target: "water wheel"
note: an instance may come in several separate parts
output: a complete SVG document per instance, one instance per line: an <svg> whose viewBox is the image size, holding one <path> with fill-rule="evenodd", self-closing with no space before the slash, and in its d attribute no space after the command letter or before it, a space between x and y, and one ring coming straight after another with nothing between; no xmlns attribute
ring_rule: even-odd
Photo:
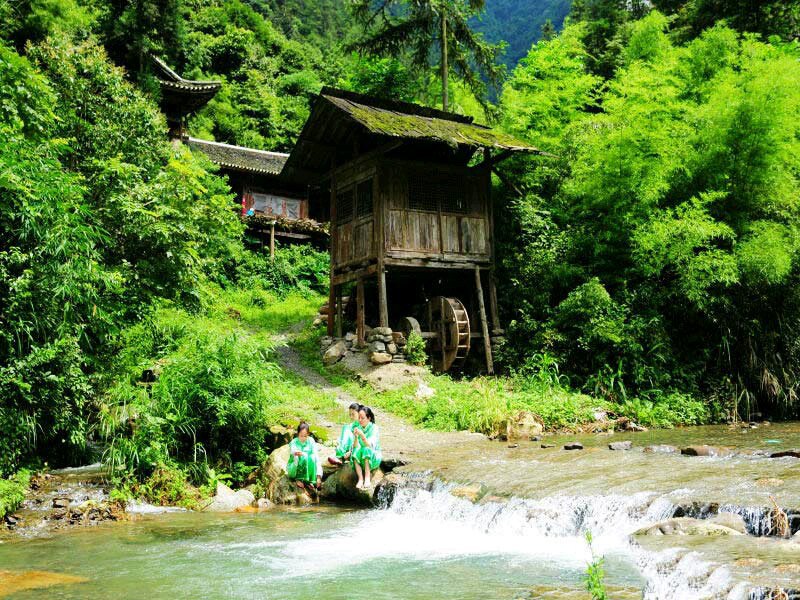
<svg viewBox="0 0 800 600"><path fill-rule="evenodd" d="M436 372L446 372L453 368L462 368L470 349L470 326L468 314L463 304L456 298L437 296L428 301L428 331L433 333L429 347L429 352L433 368Z"/></svg>

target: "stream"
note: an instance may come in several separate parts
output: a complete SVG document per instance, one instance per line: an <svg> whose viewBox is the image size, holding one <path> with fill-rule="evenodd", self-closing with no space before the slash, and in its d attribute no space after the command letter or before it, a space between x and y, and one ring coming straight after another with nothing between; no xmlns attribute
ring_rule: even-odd
<svg viewBox="0 0 800 600"><path fill-rule="evenodd" d="M0 596L12 590L3 584L3 572L40 571L80 576L81 581L11 593L12 598L236 598L309 599L442 598L463 599L582 598L586 566L591 556L584 534L591 530L595 555L602 556L610 598L684 599L717 598L765 599L758 587L800 589L800 542L761 535L770 531L770 496L787 511L800 508L800 461L796 458L768 458L765 453L800 447L800 423L786 423L747 429L718 426L609 436L545 437L554 448L542 448L540 441L510 445L473 438L419 456L396 473L429 481L428 485L399 487L387 505L371 510L328 505L280 510L259 514L151 513L147 507L132 521L109 523L28 539L5 539L0 545ZM735 536L629 536L643 526L674 516L679 508L700 514L711 505L718 511L742 515L750 534ZM642 452L643 446L668 443L680 447L699 443L731 448L732 456L698 457ZM477 503L458 495L458 486L481 490ZM608 442L633 440L633 450L611 452ZM562 444L578 439L586 449L566 452Z"/></svg>

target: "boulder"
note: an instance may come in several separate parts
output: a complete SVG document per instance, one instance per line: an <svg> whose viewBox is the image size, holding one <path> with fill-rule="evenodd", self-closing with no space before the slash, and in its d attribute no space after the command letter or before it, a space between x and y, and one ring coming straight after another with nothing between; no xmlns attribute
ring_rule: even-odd
<svg viewBox="0 0 800 600"><path fill-rule="evenodd" d="M372 352L370 355L370 360L373 364L378 365L388 364L388 363L392 362L392 355L384 352Z"/></svg>
<svg viewBox="0 0 800 600"><path fill-rule="evenodd" d="M330 366L336 363L342 359L347 351L346 344L340 340L329 347L325 352L322 359L325 366Z"/></svg>
<svg viewBox="0 0 800 600"><path fill-rule="evenodd" d="M708 522L730 528L742 534L748 533L746 523L742 516L734 513L726 512L719 512L718 514L708 519Z"/></svg>
<svg viewBox="0 0 800 600"><path fill-rule="evenodd" d="M308 492L299 490L294 481L288 477L286 471L289 455L289 445L287 444L273 451L258 471L258 480L267 500L275 504L309 504L312 500ZM335 449L327 446L317 445L323 465L323 476L332 468L328 463L328 458L335 455Z"/></svg>
<svg viewBox="0 0 800 600"><path fill-rule="evenodd" d="M342 467L326 479L323 485L321 493L322 497L340 500L344 500L367 506L375 503L373 499L376 488L380 485L384 475L380 469L373 471L371 475L371 484L370 488L356 489L357 476L352 466L348 464Z"/></svg>
<svg viewBox="0 0 800 600"><path fill-rule="evenodd" d="M655 524L649 525L638 530L633 534L638 536L679 535L704 536L727 536L742 535L739 531L723 525L715 523L710 520L703 520L686 517L680 517L665 520Z"/></svg>
<svg viewBox="0 0 800 600"><path fill-rule="evenodd" d="M632 441L619 441L617 442L613 442L608 445L609 449L613 451L622 451L631 450L632 446Z"/></svg>
<svg viewBox="0 0 800 600"><path fill-rule="evenodd" d="M565 444L563 447L564 450L582 450L585 448L584 447L581 443L577 442L570 442L572 443Z"/></svg>
<svg viewBox="0 0 800 600"><path fill-rule="evenodd" d="M397 354L398 350L398 348L396 344L392 342L390 342L386 344L386 351L390 354Z"/></svg>
<svg viewBox="0 0 800 600"><path fill-rule="evenodd" d="M787 457L800 458L800 450L789 450L785 451L774 452L770 456L770 458L783 458Z"/></svg>
<svg viewBox="0 0 800 600"><path fill-rule="evenodd" d="M679 452L678 448L670 445L661 444L659 445L651 445L644 447L643 452L646 453L661 453L670 454Z"/></svg>
<svg viewBox="0 0 800 600"><path fill-rule="evenodd" d="M406 344L406 340L404 334L401 332L393 332L392 335L392 341L399 346L405 346Z"/></svg>
<svg viewBox="0 0 800 600"><path fill-rule="evenodd" d="M369 343L368 348L370 352L380 353L385 352L386 346L384 342L376 340Z"/></svg>
<svg viewBox="0 0 800 600"><path fill-rule="evenodd" d="M515 415L506 419L499 424L499 438L502 440L531 440L534 436L539 436L543 433L544 427L540 418L531 412L527 411L520 411Z"/></svg>
<svg viewBox="0 0 800 600"><path fill-rule="evenodd" d="M420 380L418 383L415 395L415 400L426 400L435 396L436 391L425 382Z"/></svg>
<svg viewBox="0 0 800 600"><path fill-rule="evenodd" d="M455 487L450 490L450 494L455 497L464 499L474 503L478 502L486 493L486 490L482 484L478 483L474 483L472 484L464 485Z"/></svg>
<svg viewBox="0 0 800 600"><path fill-rule="evenodd" d="M211 500L211 502L202 509L207 512L233 512L241 508L251 506L255 501L255 497L252 492L246 489L242 489L235 491L221 483L218 483L215 496Z"/></svg>

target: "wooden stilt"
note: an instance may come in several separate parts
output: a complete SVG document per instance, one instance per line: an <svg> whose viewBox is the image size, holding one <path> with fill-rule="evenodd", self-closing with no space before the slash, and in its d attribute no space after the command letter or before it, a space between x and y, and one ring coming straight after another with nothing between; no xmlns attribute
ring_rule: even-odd
<svg viewBox="0 0 800 600"><path fill-rule="evenodd" d="M488 325L485 307L480 270L476 265L475 270L475 280L478 299L480 318L486 358L487 373L491 375L494 373L493 361L491 345L491 341L489 336Z"/></svg>
<svg viewBox="0 0 800 600"><path fill-rule="evenodd" d="M386 275L385 270L381 265L378 275L378 290L379 312L379 327L389 327L388 306L386 283Z"/></svg>
<svg viewBox="0 0 800 600"><path fill-rule="evenodd" d="M342 338L343 334L342 330L343 328L343 317L342 286L337 286L336 301L336 312L335 331L336 337Z"/></svg>
<svg viewBox="0 0 800 600"><path fill-rule="evenodd" d="M497 295L493 268L489 273L489 289L490 311L492 322L493 335L499 334L501 330L498 309Z"/></svg>
<svg viewBox="0 0 800 600"><path fill-rule="evenodd" d="M329 289L327 323L327 335L331 337L334 335L335 317L336 295L336 286L333 285L332 280L332 273L331 276L331 283Z"/></svg>
<svg viewBox="0 0 800 600"><path fill-rule="evenodd" d="M275 224L274 220L271 224L270 233L270 257L272 261L274 261L275 249Z"/></svg>
<svg viewBox="0 0 800 600"><path fill-rule="evenodd" d="M357 281L357 304L356 308L357 316L357 321L356 325L357 333L357 344L360 348L365 345L365 309L364 286L363 278L359 278Z"/></svg>

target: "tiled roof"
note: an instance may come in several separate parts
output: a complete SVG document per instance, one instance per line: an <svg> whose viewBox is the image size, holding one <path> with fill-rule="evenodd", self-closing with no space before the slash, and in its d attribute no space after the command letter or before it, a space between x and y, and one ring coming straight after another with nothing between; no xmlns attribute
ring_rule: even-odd
<svg viewBox="0 0 800 600"><path fill-rule="evenodd" d="M185 79L181 77L162 60L155 56L151 56L156 72L155 74L162 86L170 89L186 91L201 91L205 92L214 90L218 90L221 86L221 82L217 81L198 81Z"/></svg>
<svg viewBox="0 0 800 600"><path fill-rule="evenodd" d="M186 141L192 150L199 150L206 154L211 161L222 167L254 173L274 175L280 174L288 158L289 154L259 150L216 142L207 141L189 137Z"/></svg>

